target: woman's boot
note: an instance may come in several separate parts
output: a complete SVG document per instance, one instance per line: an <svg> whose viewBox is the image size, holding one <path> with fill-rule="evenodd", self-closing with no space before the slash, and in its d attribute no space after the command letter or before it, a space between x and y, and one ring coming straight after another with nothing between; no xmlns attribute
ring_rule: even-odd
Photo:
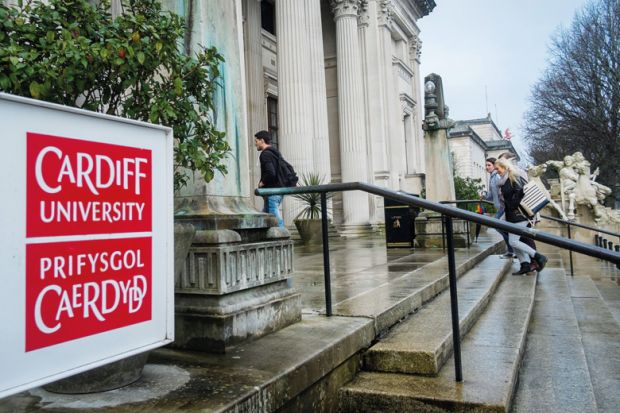
<svg viewBox="0 0 620 413"><path fill-rule="evenodd" d="M512 275L523 275L528 273L532 271L530 267L530 264L526 262L522 262L520 265L520 269L517 271L512 273Z"/></svg>
<svg viewBox="0 0 620 413"><path fill-rule="evenodd" d="M534 256L533 258L536 262L538 266L537 271L540 273L544 268L548 260L547 257L537 252Z"/></svg>

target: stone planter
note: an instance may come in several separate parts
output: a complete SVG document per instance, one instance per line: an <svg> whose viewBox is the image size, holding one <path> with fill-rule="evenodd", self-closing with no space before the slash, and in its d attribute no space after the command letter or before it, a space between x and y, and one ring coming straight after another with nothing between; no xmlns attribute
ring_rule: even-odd
<svg viewBox="0 0 620 413"><path fill-rule="evenodd" d="M319 219L300 219L294 221L295 225L302 240L305 244L322 244L322 221Z"/></svg>

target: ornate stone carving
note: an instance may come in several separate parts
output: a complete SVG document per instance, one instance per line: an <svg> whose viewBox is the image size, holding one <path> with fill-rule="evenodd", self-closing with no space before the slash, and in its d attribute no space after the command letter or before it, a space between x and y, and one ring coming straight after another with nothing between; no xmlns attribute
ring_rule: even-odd
<svg viewBox="0 0 620 413"><path fill-rule="evenodd" d="M368 27L370 18L368 8L368 0L361 0L359 7L359 11L358 26L361 27Z"/></svg>
<svg viewBox="0 0 620 413"><path fill-rule="evenodd" d="M423 17L429 14L436 6L436 4L434 0L415 0L415 3L419 9L421 13L420 17Z"/></svg>
<svg viewBox="0 0 620 413"><path fill-rule="evenodd" d="M393 20L391 8L392 8L392 0L380 0L378 6L379 6L378 11L378 19L379 25L388 27L389 28L391 27Z"/></svg>
<svg viewBox="0 0 620 413"><path fill-rule="evenodd" d="M416 35L412 35L414 36L409 37L408 41L409 55L409 60L411 61L415 60L418 56L418 41L419 37Z"/></svg>
<svg viewBox="0 0 620 413"><path fill-rule="evenodd" d="M331 4L332 11L334 14L334 19L336 20L342 17L357 17L360 5L360 0L331 0L330 4Z"/></svg>
<svg viewBox="0 0 620 413"><path fill-rule="evenodd" d="M448 116L448 108L445 104L443 93L442 78L436 74L431 74L425 77L425 82L424 86L425 94L425 117L423 127L426 130L434 130L442 128L446 129L452 127L454 123Z"/></svg>
<svg viewBox="0 0 620 413"><path fill-rule="evenodd" d="M562 204L566 211L569 218L574 218L574 205L585 205L591 209L594 217L594 221L598 223L611 220L614 220L613 216L603 204L606 197L612 193L611 189L595 181L598 175L598 167L593 174L590 170L591 164L585 158L581 152L576 152L572 155L565 156L562 161L549 160L544 164L558 170L561 188L560 194L562 198Z"/></svg>

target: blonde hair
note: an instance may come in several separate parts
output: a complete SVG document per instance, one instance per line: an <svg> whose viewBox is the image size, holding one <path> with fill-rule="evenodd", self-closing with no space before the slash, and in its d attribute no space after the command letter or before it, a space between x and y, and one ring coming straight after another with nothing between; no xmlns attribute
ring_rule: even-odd
<svg viewBox="0 0 620 413"><path fill-rule="evenodd" d="M517 176L515 173L513 164L509 160L502 158L496 160L495 165L496 167L499 166L503 169L505 169L507 174L508 174L508 179L514 184L517 180Z"/></svg>

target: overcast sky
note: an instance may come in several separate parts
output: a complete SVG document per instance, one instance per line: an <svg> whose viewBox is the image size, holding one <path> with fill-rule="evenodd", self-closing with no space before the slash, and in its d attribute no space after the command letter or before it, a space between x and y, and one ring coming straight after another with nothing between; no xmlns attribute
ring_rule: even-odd
<svg viewBox="0 0 620 413"><path fill-rule="evenodd" d="M547 65L548 53L551 37L560 27L569 28L576 12L584 7L588 0L436 0L437 5L433 12L419 21L422 42L421 69L422 78L431 73L439 74L443 81L445 100L450 109L450 117L455 120L482 118L489 112L501 131L509 127L513 135L513 143L523 156L522 131L523 115L527 111L529 94L532 86L540 77Z"/></svg>

